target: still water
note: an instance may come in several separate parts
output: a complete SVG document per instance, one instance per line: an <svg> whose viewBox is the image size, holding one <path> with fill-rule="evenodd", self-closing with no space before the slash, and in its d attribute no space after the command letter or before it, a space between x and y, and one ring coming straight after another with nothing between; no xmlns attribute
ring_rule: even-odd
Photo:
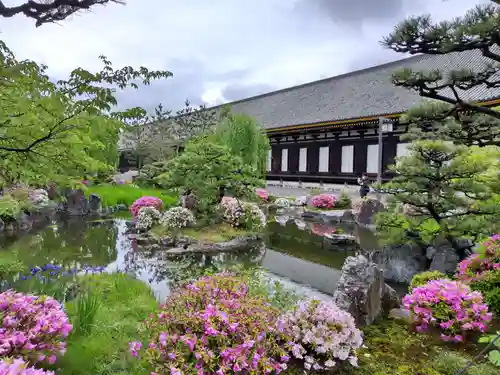
<svg viewBox="0 0 500 375"><path fill-rule="evenodd" d="M221 271L236 265L243 267L261 266L266 272L271 280L278 280L300 293L319 298L324 298L333 293L340 274L340 269L346 257L353 254L352 248L331 245L325 238L325 234L335 232L350 233L355 229L329 226L322 223L306 223L299 220L279 223L275 222L269 223L263 245L245 251L210 255L188 255L165 259L161 252L149 252L137 247L126 235L126 223L124 219L115 219L91 221L75 218L55 223L37 233L30 233L18 239L0 238L0 251L13 253L24 263L31 267L39 266L49 263L61 265L64 269L102 266L108 272L126 272L149 284L159 299L164 299L177 282L197 275L209 268L215 271Z"/></svg>

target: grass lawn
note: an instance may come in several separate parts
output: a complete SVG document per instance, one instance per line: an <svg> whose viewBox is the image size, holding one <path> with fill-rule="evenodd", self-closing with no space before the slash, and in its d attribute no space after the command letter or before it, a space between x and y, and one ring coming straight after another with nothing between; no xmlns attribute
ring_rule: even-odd
<svg viewBox="0 0 500 375"><path fill-rule="evenodd" d="M85 277L83 285L89 288L96 299L98 306L94 322L88 335L77 333L79 312L77 300L69 302L65 307L71 322L74 326L74 331L69 338L66 354L57 361L57 374L67 375L124 374L142 374L143 372L136 368L136 361L132 359L128 353L128 343L138 338L138 328L148 313L152 312L158 304L148 286L139 280L135 280L123 274L104 274L99 276Z"/></svg>
<svg viewBox="0 0 500 375"><path fill-rule="evenodd" d="M189 237L201 242L217 243L230 241L232 239L239 236L246 236L254 234L254 232L244 230L235 228L225 223L218 224L199 228L187 228L182 230L181 235ZM155 238L159 238L170 233L160 226L157 226L151 230L151 232Z"/></svg>
<svg viewBox="0 0 500 375"><path fill-rule="evenodd" d="M167 191L155 188L148 188L138 187L131 185L117 185L105 184L101 185L89 186L86 191L87 198L91 194L96 194L101 198L103 206L106 207L115 206L122 203L128 207L134 203L139 198L143 196L153 196L161 199L164 203L165 210L175 205L177 201L177 195L172 194Z"/></svg>

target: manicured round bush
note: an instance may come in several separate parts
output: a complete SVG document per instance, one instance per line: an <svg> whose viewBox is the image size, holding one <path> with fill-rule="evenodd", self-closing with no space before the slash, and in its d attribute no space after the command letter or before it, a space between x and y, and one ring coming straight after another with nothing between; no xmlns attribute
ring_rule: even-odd
<svg viewBox="0 0 500 375"><path fill-rule="evenodd" d="M223 219L232 226L236 228L240 228L250 230L254 230L258 231L263 229L267 223L266 217L262 210L254 203L245 202L232 198L226 197L222 199L220 206L223 212Z"/></svg>
<svg viewBox="0 0 500 375"><path fill-rule="evenodd" d="M493 235L482 243L478 248L477 252L459 263L457 269L456 278L469 285L474 290L482 292L486 303L489 307L491 311L500 316L500 235Z"/></svg>
<svg viewBox="0 0 500 375"><path fill-rule="evenodd" d="M147 370L159 374L182 374L187 375L210 374L253 374L257 375L279 373L286 365L287 358L285 349L279 343L288 341L289 337L274 330L279 312L262 299L249 296L247 285L240 280L229 275L217 275L210 277L204 277L181 287L169 297L159 313L151 314L144 324L149 336L149 343L130 342L130 353L142 360Z"/></svg>
<svg viewBox="0 0 500 375"><path fill-rule="evenodd" d="M277 198L274 203L277 207L284 208L289 208L291 205L291 201L286 198Z"/></svg>
<svg viewBox="0 0 500 375"><path fill-rule="evenodd" d="M361 347L363 341L361 331L356 328L354 318L347 312L340 309L332 302L312 300L301 302L297 308L281 317L278 323L278 330L293 338L291 342L287 343L287 347L294 358L302 360L306 370L317 370L333 368L337 363L347 360L352 366L357 366L357 359L355 350Z"/></svg>
<svg viewBox="0 0 500 375"><path fill-rule="evenodd" d="M334 207L336 202L336 198L332 195L328 194L322 194L312 197L311 202L312 206L316 208L325 209L333 208Z"/></svg>
<svg viewBox="0 0 500 375"><path fill-rule="evenodd" d="M269 199L269 194L265 189L259 188L257 189L256 190L256 194L261 200L266 201Z"/></svg>
<svg viewBox="0 0 500 375"><path fill-rule="evenodd" d="M163 207L163 201L160 199L156 197L148 196L144 196L138 199L131 205L130 210L134 218L138 216L140 208L145 207L152 207L158 210L158 211L162 211Z"/></svg>
<svg viewBox="0 0 500 375"><path fill-rule="evenodd" d="M21 359L2 359L0 362L0 375L54 375L55 373L51 371L41 369L37 369L33 367L29 367L28 364Z"/></svg>
<svg viewBox="0 0 500 375"><path fill-rule="evenodd" d="M27 295L10 290L0 294L0 312L3 317L3 323L0 332L0 357L22 357L31 363L46 360L50 363L55 363L58 354L64 354L66 347L66 339L72 329L71 325L60 303L54 299L46 296Z"/></svg>
<svg viewBox="0 0 500 375"><path fill-rule="evenodd" d="M160 220L160 224L166 228L171 229L181 229L189 226L195 223L195 217L189 209L181 207L173 207L167 211L161 216Z"/></svg>
<svg viewBox="0 0 500 375"><path fill-rule="evenodd" d="M409 291L410 289L410 291L417 287L427 284L428 281L435 280L446 279L447 277L446 275L438 271L427 271L414 275L410 283Z"/></svg>
<svg viewBox="0 0 500 375"><path fill-rule="evenodd" d="M161 213L155 208L146 206L140 208L136 219L136 228L140 230L148 230L152 228L156 224L160 221Z"/></svg>
<svg viewBox="0 0 500 375"><path fill-rule="evenodd" d="M484 332L492 317L492 313L488 312L488 307L483 301L481 292L473 291L466 285L459 281L442 279L440 280L432 280L422 286L414 288L411 293L403 297L403 305L411 312L413 321L418 332L423 332L428 330L432 327L441 331L441 338L446 341L460 342L465 340L464 334L474 331Z"/></svg>

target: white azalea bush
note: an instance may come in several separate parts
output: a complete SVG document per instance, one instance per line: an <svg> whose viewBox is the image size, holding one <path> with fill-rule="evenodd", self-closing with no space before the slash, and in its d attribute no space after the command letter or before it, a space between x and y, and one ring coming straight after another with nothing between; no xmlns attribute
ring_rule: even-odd
<svg viewBox="0 0 500 375"><path fill-rule="evenodd" d="M146 231L150 229L159 222L161 214L156 208L147 206L140 208L136 220L136 229Z"/></svg>
<svg viewBox="0 0 500 375"><path fill-rule="evenodd" d="M235 228L239 228L258 231L262 230L266 226L267 220L265 215L258 205L253 203L240 201L234 198L228 197L224 197L222 200L220 205L223 213L223 219Z"/></svg>
<svg viewBox="0 0 500 375"><path fill-rule="evenodd" d="M193 214L188 208L180 207L174 207L164 212L160 219L160 225L168 229L173 230L177 230L185 228L195 223L195 218Z"/></svg>
<svg viewBox="0 0 500 375"><path fill-rule="evenodd" d="M306 300L299 303L295 310L286 313L279 319L278 329L282 332L293 337L293 341L289 343L290 356L303 361L305 370L314 370L331 369L339 363L347 360L352 365L357 367L356 349L360 348L363 343L361 331L356 328L354 319L351 314L340 309L331 301Z"/></svg>
<svg viewBox="0 0 500 375"><path fill-rule="evenodd" d="M29 199L32 204L37 206L40 205L44 205L48 203L49 199L47 191L43 189L37 189L29 192Z"/></svg>
<svg viewBox="0 0 500 375"><path fill-rule="evenodd" d="M291 205L291 201L286 198L277 198L274 203L277 207L282 208L289 208Z"/></svg>

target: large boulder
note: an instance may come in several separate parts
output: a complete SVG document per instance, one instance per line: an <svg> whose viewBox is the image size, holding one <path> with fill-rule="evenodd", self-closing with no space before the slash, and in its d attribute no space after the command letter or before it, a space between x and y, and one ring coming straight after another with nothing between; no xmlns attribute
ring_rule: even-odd
<svg viewBox="0 0 500 375"><path fill-rule="evenodd" d="M385 209L384 205L378 200L374 198L370 197L366 197L354 203L352 211L356 223L362 226L369 227L374 225L374 219L375 215Z"/></svg>
<svg viewBox="0 0 500 375"><path fill-rule="evenodd" d="M100 196L96 194L92 193L93 194L90 194L88 202L89 210L91 214L97 214L101 213L102 209L102 202Z"/></svg>
<svg viewBox="0 0 500 375"><path fill-rule="evenodd" d="M455 272L458 264L460 260L456 250L452 247L450 243L444 240L440 240L435 243L433 248L434 252L430 266L428 270L434 271L438 271L446 274Z"/></svg>
<svg viewBox="0 0 500 375"><path fill-rule="evenodd" d="M391 309L399 306L399 300L395 291L384 283L383 271L374 263L370 262L366 257L359 255L352 257L348 257L345 262L342 268L342 273L334 295L334 302L342 309L349 312L354 318L358 327L369 325L373 323L377 317L383 314L388 314Z"/></svg>
<svg viewBox="0 0 500 375"><path fill-rule="evenodd" d="M67 199L67 211L68 215L73 216L82 216L88 214L88 202L86 198L83 190L80 189L76 190L72 190L68 192Z"/></svg>

